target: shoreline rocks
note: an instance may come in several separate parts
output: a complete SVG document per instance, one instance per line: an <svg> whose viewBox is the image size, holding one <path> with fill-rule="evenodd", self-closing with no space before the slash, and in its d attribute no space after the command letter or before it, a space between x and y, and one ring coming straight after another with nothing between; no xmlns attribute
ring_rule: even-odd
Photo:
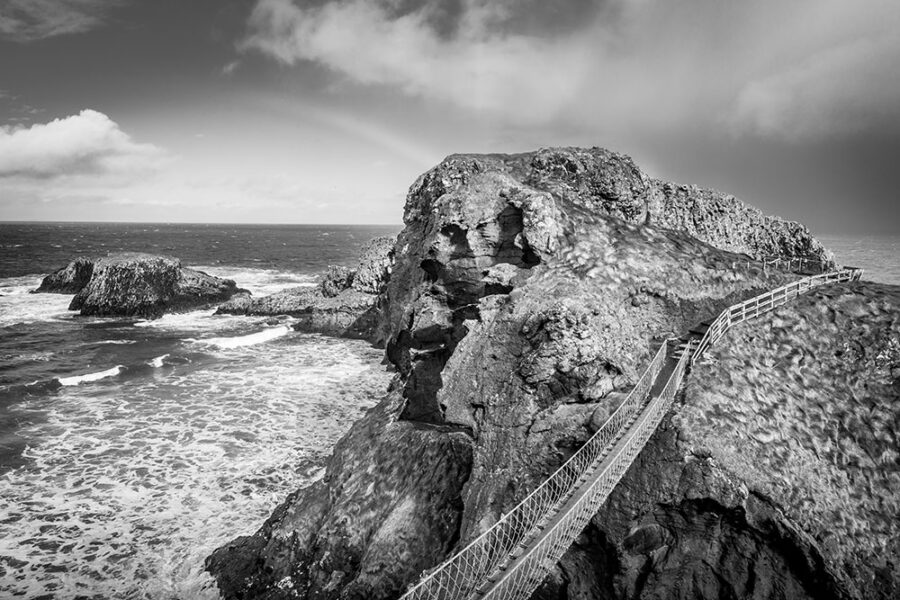
<svg viewBox="0 0 900 600"><path fill-rule="evenodd" d="M122 252L99 258L78 258L62 269L46 277L35 292L48 293L75 293L68 310L76 310L85 316L130 316L146 318L158 318L167 312L189 310L224 302L240 291L233 280L217 278L202 272L183 267L179 259L142 253Z"/></svg>
<svg viewBox="0 0 900 600"><path fill-rule="evenodd" d="M356 267L351 268L339 266L330 267L320 282L315 287L299 287L286 290L264 297L254 298L248 293L239 295L219 306L216 314L251 315L256 316L290 316L296 319L294 328L299 331L351 338L366 339L379 346L383 341L379 336L379 294L383 291L390 276L393 257L394 239L390 237L378 237L365 244Z"/></svg>

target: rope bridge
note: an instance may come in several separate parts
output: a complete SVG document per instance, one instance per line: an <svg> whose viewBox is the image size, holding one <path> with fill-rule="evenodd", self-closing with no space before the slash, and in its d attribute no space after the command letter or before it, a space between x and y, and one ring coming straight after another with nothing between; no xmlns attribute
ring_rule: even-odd
<svg viewBox="0 0 900 600"><path fill-rule="evenodd" d="M859 280L863 270L848 267L837 271L808 276L725 309L710 325L702 337L690 334L677 344L670 340L661 346L631 392L604 424L573 456L491 527L446 561L430 572L402 596L400 600L526 599L539 585L599 509L631 465L672 405L688 367L693 365L710 345L714 344L733 326L767 312L816 287L832 283ZM763 270L770 266L794 269L796 260L761 260ZM816 263L799 261L798 269L810 270ZM759 263L747 263L748 268Z"/></svg>

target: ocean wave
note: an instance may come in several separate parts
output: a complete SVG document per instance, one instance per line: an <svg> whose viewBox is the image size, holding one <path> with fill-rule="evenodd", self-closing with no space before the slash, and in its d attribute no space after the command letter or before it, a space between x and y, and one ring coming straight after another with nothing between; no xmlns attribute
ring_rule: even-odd
<svg viewBox="0 0 900 600"><path fill-rule="evenodd" d="M169 353L156 357L147 363L152 367L155 368L160 368L164 366L164 362L170 355Z"/></svg>
<svg viewBox="0 0 900 600"><path fill-rule="evenodd" d="M292 327L288 325L283 325L246 335L231 337L219 337L200 339L196 339L190 338L185 341L214 346L225 349L230 349L261 344L284 336L288 334L292 331Z"/></svg>
<svg viewBox="0 0 900 600"><path fill-rule="evenodd" d="M57 378L58 382L63 386L75 386L83 383L96 381L120 374L125 367L121 365L117 365L117 366L107 370L83 375L61 378Z"/></svg>
<svg viewBox="0 0 900 600"><path fill-rule="evenodd" d="M71 295L51 294L35 294L29 293L40 285L41 275L29 275L20 277L4 278L0 279L0 327L4 327L46 321L52 321L68 315L68 307L71 300Z"/></svg>
<svg viewBox="0 0 900 600"><path fill-rule="evenodd" d="M94 342L94 345L130 345L138 342L135 340L103 340L105 341Z"/></svg>
<svg viewBox="0 0 900 600"><path fill-rule="evenodd" d="M116 385L64 387L48 398L28 400L47 412L42 418L24 419L17 432L30 443L25 453L29 466L4 473L0 510L5 519L0 554L15 560L2 561L0 596L73 598L86 595L102 598L183 598L213 600L219 598L215 583L203 569L204 557L239 534L252 532L288 494L319 476L333 444L386 387L391 376L380 366L380 353L362 342L305 336L283 347L258 346L257 357L235 353L195 369L176 369L162 377L127 378L130 369L149 369L146 356L113 381ZM182 356L173 352L166 365L174 363Z"/></svg>
<svg viewBox="0 0 900 600"><path fill-rule="evenodd" d="M310 287L316 284L317 276L312 274L303 274L273 269L269 269L223 266L201 266L191 267L217 277L231 279L235 281L239 287L249 290L256 297L268 295L287 289L295 287Z"/></svg>
<svg viewBox="0 0 900 600"><path fill-rule="evenodd" d="M215 315L214 310L205 309L201 310L166 314L157 319L138 321L134 323L135 327L177 331L204 331L234 328L242 324L246 325L248 321L245 317L230 315Z"/></svg>

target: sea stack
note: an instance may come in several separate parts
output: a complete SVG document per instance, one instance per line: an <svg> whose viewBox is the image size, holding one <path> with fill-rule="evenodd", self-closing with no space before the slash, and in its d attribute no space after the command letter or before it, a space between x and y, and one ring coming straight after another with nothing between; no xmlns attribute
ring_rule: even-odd
<svg viewBox="0 0 900 600"><path fill-rule="evenodd" d="M75 293L68 310L79 310L81 315L157 318L167 312L180 311L210 306L226 301L239 291L234 281L211 276L203 272L183 267L177 258L140 253L123 252L96 259L79 258L60 270L44 278L36 292Z"/></svg>

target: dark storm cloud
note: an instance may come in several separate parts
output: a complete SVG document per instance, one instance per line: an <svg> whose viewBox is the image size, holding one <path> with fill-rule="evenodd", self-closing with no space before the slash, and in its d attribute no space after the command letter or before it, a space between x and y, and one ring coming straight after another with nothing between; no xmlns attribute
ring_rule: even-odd
<svg viewBox="0 0 900 600"><path fill-rule="evenodd" d="M55 36L87 32L103 24L110 10L124 3L124 0L5 0L0 7L0 38L21 42L28 42Z"/></svg>

